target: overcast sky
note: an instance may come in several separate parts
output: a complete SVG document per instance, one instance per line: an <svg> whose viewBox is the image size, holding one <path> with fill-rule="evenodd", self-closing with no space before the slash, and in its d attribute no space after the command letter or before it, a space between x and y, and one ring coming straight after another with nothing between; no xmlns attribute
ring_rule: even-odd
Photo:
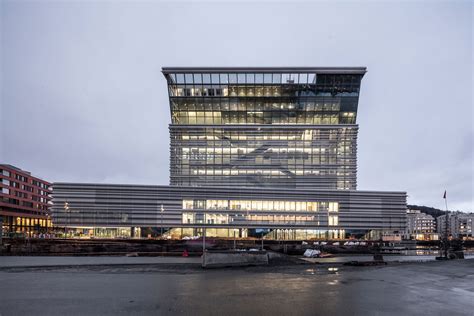
<svg viewBox="0 0 474 316"><path fill-rule="evenodd" d="M408 203L444 208L443 191L447 189L449 209L473 210L473 59L472 2L328 2L230 3L208 2L193 3L178 2L45 2L1 1L1 131L0 162L16 165L50 181L153 184L167 184L169 177L169 145L168 126L170 119L166 83L160 71L166 66L367 66L368 72L363 79L358 114L359 133L358 148L358 189L408 191Z"/></svg>

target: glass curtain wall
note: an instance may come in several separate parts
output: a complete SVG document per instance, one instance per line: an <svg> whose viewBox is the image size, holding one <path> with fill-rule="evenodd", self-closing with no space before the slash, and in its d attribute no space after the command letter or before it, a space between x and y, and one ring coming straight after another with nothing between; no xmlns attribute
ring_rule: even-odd
<svg viewBox="0 0 474 316"><path fill-rule="evenodd" d="M267 72L263 73L223 72L208 73L196 71L190 72L165 73L168 83L172 121L170 126L171 146L171 185L190 186L278 186L300 188L356 189L356 146L357 134L356 117L362 73L349 73L333 74L310 72Z"/></svg>
<svg viewBox="0 0 474 316"><path fill-rule="evenodd" d="M356 189L356 149L357 128L326 128L322 129L292 128L279 129L271 128L256 129L247 127L209 128L171 128L171 185L191 186L196 185L275 186L309 188L344 189Z"/></svg>

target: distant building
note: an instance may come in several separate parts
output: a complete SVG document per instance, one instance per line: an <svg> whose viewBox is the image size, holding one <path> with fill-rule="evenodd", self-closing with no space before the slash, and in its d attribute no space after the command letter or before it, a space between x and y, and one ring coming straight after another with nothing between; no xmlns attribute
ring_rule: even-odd
<svg viewBox="0 0 474 316"><path fill-rule="evenodd" d="M413 210L407 209L407 221L406 238L410 239L423 240L438 240L438 235L436 231L436 221L434 217L428 214L423 213L419 210Z"/></svg>
<svg viewBox="0 0 474 316"><path fill-rule="evenodd" d="M51 225L51 221L49 215L50 187L50 183L34 176L29 172L8 164L0 164L0 185L1 189L0 196L0 222L2 229L3 235L7 235L10 233L25 233L30 234L46 232Z"/></svg>
<svg viewBox="0 0 474 316"><path fill-rule="evenodd" d="M473 233L474 213L453 212L449 214L448 234L454 238L473 238ZM444 236L446 227L446 215L442 215L437 218L437 230L440 236Z"/></svg>

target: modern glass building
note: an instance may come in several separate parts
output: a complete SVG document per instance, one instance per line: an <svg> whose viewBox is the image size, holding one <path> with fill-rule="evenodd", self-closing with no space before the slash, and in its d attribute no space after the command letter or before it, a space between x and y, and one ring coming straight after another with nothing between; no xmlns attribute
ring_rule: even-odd
<svg viewBox="0 0 474 316"><path fill-rule="evenodd" d="M170 184L181 186L218 186L272 187L355 190L357 185L357 127L356 120L361 80L366 71L366 68L162 68L168 83L172 124L170 125L171 151Z"/></svg>
<svg viewBox="0 0 474 316"><path fill-rule="evenodd" d="M81 234L102 237L164 235L174 238L199 236L220 237L244 237L261 236L272 239L315 239L324 238L341 239L354 236L373 238L384 233L404 232L406 223L406 192L357 191L357 126L356 121L360 87L366 68L162 68L167 81L171 114L170 135L170 186L62 183L53 183L53 216L55 225L67 227Z"/></svg>

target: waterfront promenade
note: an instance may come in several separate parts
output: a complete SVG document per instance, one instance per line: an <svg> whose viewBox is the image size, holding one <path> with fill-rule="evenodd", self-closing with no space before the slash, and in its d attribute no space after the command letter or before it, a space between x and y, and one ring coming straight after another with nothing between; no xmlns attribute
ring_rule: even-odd
<svg viewBox="0 0 474 316"><path fill-rule="evenodd" d="M90 266L113 265L145 265L162 264L171 265L188 264L201 264L201 257L185 257L171 256L149 257L137 257L115 256L0 256L0 268L37 267L72 266Z"/></svg>
<svg viewBox="0 0 474 316"><path fill-rule="evenodd" d="M193 265L199 266L202 260L200 256L187 257L175 256L137 257L115 256L0 256L0 269L5 268L40 267L92 266L99 266L103 265L107 266L120 265ZM305 258L301 257L301 260L308 263L327 264L341 264L352 261L369 261L373 260L373 255L341 255L327 258ZM416 256L412 255L384 255L384 261L389 262L420 262L435 261L435 255L420 255ZM466 258L470 259L474 259L474 255L467 255Z"/></svg>

